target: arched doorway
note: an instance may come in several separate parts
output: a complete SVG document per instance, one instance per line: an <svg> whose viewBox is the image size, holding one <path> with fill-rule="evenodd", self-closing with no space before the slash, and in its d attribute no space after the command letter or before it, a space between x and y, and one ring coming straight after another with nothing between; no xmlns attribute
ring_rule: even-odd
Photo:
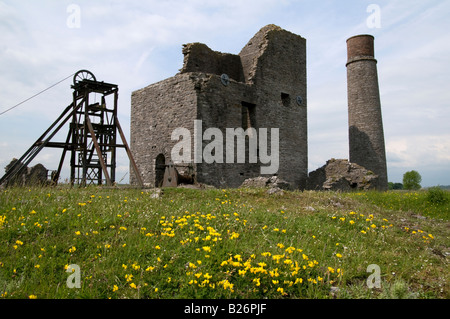
<svg viewBox="0 0 450 319"><path fill-rule="evenodd" d="M155 187L161 187L163 183L165 170L166 165L165 164L165 158L164 154L160 154L156 157L155 162Z"/></svg>

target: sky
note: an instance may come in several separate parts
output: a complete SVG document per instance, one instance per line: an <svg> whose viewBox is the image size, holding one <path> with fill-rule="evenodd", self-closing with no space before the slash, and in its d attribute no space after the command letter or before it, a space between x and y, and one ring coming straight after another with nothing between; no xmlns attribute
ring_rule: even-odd
<svg viewBox="0 0 450 319"><path fill-rule="evenodd" d="M216 51L238 54L257 31L267 24L274 24L307 39L308 134L309 172L319 168L330 158L348 158L348 130L346 60L346 39L359 34L374 35L380 89L389 181L401 183L404 172L415 170L422 175L422 186L450 185L450 19L450 1L416 0L379 1L375 0L326 1L318 0L166 0L158 1L126 0L77 0L0 1L0 113L82 69L90 70L98 80L119 85L119 119L129 142L131 92L175 75L183 64L182 44L200 41ZM19 158L51 124L71 101L72 94L71 78L0 116L0 171L15 157ZM44 149L30 165L41 163L49 169L56 169L61 155L61 150ZM118 181L128 182L129 162L125 152L119 151L116 175ZM62 177L70 176L67 165ZM66 131L58 140L64 140Z"/></svg>

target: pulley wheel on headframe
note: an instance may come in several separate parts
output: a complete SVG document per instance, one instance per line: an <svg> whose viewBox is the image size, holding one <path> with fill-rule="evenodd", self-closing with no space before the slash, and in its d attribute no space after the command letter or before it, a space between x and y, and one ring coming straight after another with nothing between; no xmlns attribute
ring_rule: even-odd
<svg viewBox="0 0 450 319"><path fill-rule="evenodd" d="M86 79L87 80L96 81L96 79L93 73L87 70L80 70L76 72L73 78L73 81L74 85L75 85L82 81Z"/></svg>

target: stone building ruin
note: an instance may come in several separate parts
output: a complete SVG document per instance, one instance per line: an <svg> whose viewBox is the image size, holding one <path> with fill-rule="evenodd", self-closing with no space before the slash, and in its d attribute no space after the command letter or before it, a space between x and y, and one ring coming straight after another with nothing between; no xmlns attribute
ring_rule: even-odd
<svg viewBox="0 0 450 319"><path fill-rule="evenodd" d="M160 186L164 179L165 170L172 161L170 152L177 142L171 139L172 132L177 128L185 128L194 133L195 120L201 120L202 126L201 136L209 128L219 128L225 137L225 128L268 128L279 128L279 163L278 176L289 183L295 188L305 189L308 172L307 137L306 45L306 40L275 25L268 25L261 29L247 44L238 55L217 52L200 43L186 44L183 49L184 64L179 73L172 77L146 87L132 93L130 145L144 182L152 186ZM236 160L233 164L216 163L173 163L179 177L184 179L219 187L238 187L248 178L259 176L262 164L257 149L258 163L240 163ZM202 140L202 150L210 142ZM135 176L131 174L130 183L136 183ZM192 154L196 151L192 140Z"/></svg>
<svg viewBox="0 0 450 319"><path fill-rule="evenodd" d="M197 161L193 159L180 162L174 161L172 151L179 141L171 135L178 128L183 128L190 132L188 154L197 154L203 151L214 138L203 139L210 128L219 128L225 138L227 128L258 129L263 128L279 130L279 160L277 173L265 177L276 175L278 179L285 181L294 189L337 189L368 188L387 189L386 163L379 96L372 36L359 36L348 39L348 76L350 161L328 161L327 165L308 175L307 108L306 39L273 25L267 25L257 32L238 55L214 51L204 44L192 43L183 46L184 61L182 69L174 76L133 92L131 100L131 127L130 146L144 183L152 187L175 186L181 183L196 183L212 185L216 187L240 187L245 180L262 176L261 148L256 149L257 161L249 161L250 151L245 156L245 163L237 160L231 163ZM130 169L130 184L138 184L134 172ZM246 150L250 149L250 131L246 131ZM235 159L237 155L236 148L231 150ZM340 176L328 176L338 171ZM194 132L200 132L200 141ZM268 153L272 150L269 142Z"/></svg>

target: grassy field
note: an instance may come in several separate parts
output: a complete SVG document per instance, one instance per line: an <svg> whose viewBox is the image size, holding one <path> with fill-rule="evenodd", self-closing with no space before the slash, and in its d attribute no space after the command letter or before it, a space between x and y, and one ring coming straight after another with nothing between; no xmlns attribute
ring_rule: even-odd
<svg viewBox="0 0 450 319"><path fill-rule="evenodd" d="M449 193L445 193L445 200L437 201L426 192L376 192L354 193L312 192L286 192L282 195L268 195L261 189L196 190L188 189L165 189L159 198L154 198L152 190L91 188L75 189L61 188L4 189L0 196L0 298L266 298L449 298ZM368 265L379 265L381 286L368 288L367 280L373 273L367 271ZM67 282L74 284L79 273L80 288L69 288ZM78 265L79 270L68 265Z"/></svg>

